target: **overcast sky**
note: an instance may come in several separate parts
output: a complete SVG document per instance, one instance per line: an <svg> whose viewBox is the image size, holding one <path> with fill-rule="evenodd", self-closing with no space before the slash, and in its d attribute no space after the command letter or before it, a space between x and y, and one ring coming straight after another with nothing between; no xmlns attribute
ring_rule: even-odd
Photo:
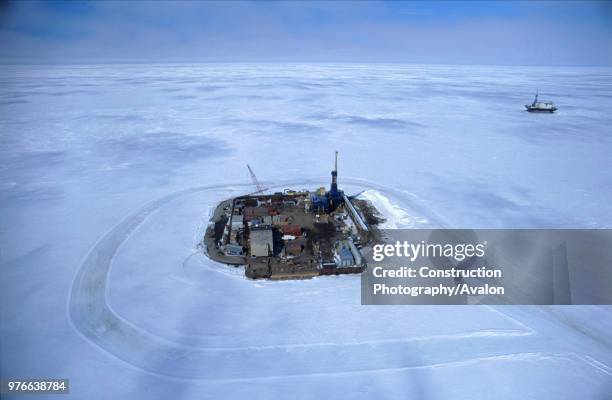
<svg viewBox="0 0 612 400"><path fill-rule="evenodd" d="M308 2L302 1L280 2L126 2L38 2L2 2L0 20L0 62L143 62L222 61L358 62L527 65L612 65L612 2L521 2L501 1L447 2L439 1L417 2Z"/></svg>

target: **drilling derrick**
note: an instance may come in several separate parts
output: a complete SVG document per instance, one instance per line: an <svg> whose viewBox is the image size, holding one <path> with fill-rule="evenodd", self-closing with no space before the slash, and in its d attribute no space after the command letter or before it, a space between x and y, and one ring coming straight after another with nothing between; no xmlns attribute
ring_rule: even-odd
<svg viewBox="0 0 612 400"><path fill-rule="evenodd" d="M335 154L335 162L334 169L331 173L332 177L332 181L330 191L333 197L338 191L337 180L337 176L338 156L338 151L336 151Z"/></svg>

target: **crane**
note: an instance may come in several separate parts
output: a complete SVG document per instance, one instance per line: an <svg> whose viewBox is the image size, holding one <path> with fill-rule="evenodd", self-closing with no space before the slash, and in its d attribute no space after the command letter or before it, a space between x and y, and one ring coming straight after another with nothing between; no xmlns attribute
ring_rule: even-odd
<svg viewBox="0 0 612 400"><path fill-rule="evenodd" d="M262 193L269 189L265 187L259 182L251 167L247 163L247 166L251 179L257 190L258 191L248 194L251 195L261 193Z"/></svg>

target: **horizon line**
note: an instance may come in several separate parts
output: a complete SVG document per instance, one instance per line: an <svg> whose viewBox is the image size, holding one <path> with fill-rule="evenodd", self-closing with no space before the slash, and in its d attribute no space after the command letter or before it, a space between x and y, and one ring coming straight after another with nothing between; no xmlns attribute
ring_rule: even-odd
<svg viewBox="0 0 612 400"><path fill-rule="evenodd" d="M0 66L43 66L47 65L60 66L83 65L131 65L154 64L162 65L173 64L295 64L346 65L412 65L416 66L420 65L437 66L471 66L494 67L532 67L555 68L612 68L612 64L506 64L484 63L462 63L440 62L420 62L398 61L314 61L270 60L266 61L260 60L154 60L84 60L62 61L38 60L0 60Z"/></svg>

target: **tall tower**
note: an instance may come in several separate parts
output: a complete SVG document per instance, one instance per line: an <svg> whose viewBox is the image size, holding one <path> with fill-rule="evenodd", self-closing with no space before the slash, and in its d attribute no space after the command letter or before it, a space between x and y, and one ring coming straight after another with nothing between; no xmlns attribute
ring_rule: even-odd
<svg viewBox="0 0 612 400"><path fill-rule="evenodd" d="M338 151L335 151L335 164L334 169L331 173L332 176L332 180L330 192L334 195L338 192L337 179L337 173L338 155Z"/></svg>

